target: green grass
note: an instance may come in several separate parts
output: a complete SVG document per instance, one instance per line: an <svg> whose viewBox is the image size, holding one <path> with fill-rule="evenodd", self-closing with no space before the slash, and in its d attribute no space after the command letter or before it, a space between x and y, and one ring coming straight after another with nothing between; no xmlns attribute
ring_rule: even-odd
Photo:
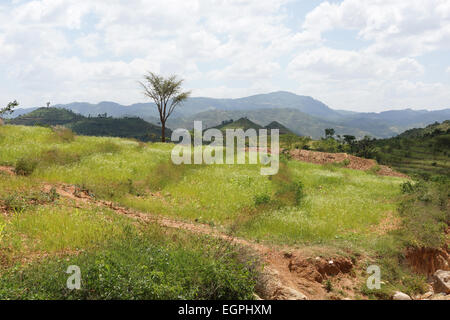
<svg viewBox="0 0 450 320"><path fill-rule="evenodd" d="M124 235L116 235L115 239L98 250L89 250L77 255L68 255L57 257L50 257L43 263L34 262L25 266L18 266L4 270L0 278L0 299L87 299L91 300L106 299L124 299L128 300L143 299L252 299L257 271L252 261L240 259L239 251L232 247L224 247L218 240L203 238L195 238L181 234L167 234L158 229L146 227L137 232L129 227ZM69 276L65 271L72 265L79 266L81 273L81 290L68 290L66 284ZM168 240L177 237L181 237L178 241Z"/></svg>
<svg viewBox="0 0 450 320"><path fill-rule="evenodd" d="M383 266L388 282L381 293L362 292L384 298L397 286L409 292L420 291L424 281L413 276L399 262L404 245L420 239L424 243L434 242L433 229L426 226L443 217L412 201L407 202L401 192L405 179L379 176L369 172L350 170L341 165L318 165L293 161L282 161L279 175L272 177L260 176L260 165L173 165L170 161L171 144L145 144L125 139L77 136L63 140L58 133L47 128L36 127L2 126L0 130L0 165L22 166L34 161L36 165L28 176L10 176L0 173L0 205L8 205L8 214L0 214L0 263L2 270L0 297L10 298L93 299L166 299L189 298L196 299L249 298L253 289L255 272L235 248L223 250L223 243L208 238L189 236L180 232L163 232L152 227L144 227L107 209L93 207L76 208L70 200L58 198L42 189L43 182L73 184L88 190L98 199L108 199L127 207L153 214L210 224L245 238L279 244L320 245L370 255ZM80 265L86 277L86 291L70 292L61 287L67 278L64 270L71 264ZM396 214L401 203L404 234L374 232L381 220ZM422 223L414 223L422 212L431 213Z"/></svg>
<svg viewBox="0 0 450 320"><path fill-rule="evenodd" d="M25 157L48 155L48 150L57 150L59 154L69 153L79 155L76 162L61 161L60 163L41 161L31 177L53 182L65 182L82 186L101 198L109 198L123 205L146 212L218 225L224 228L235 227L237 221L246 221L236 229L240 235L250 238L287 243L329 243L340 239L358 242L361 235L370 236L367 231L385 217L387 213L396 211L396 198L399 194L402 179L376 176L368 173L336 167L332 167L289 161L290 174L294 180L300 180L304 187L305 197L300 206L285 206L262 210L248 219L244 217L255 205L255 197L267 194L276 200L277 188L269 178L260 175L259 166L249 165L187 166L168 166L171 144L150 144L144 147L135 142L111 138L76 137L71 143L53 142L50 129L4 126L0 131L3 138L0 146L10 151L0 155L0 162L12 164Z"/></svg>

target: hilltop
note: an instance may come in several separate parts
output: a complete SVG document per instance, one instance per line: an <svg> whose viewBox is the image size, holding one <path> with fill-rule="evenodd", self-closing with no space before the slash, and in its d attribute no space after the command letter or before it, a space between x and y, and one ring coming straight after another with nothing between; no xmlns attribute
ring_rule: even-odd
<svg viewBox="0 0 450 320"><path fill-rule="evenodd" d="M294 134L292 131L280 123L276 121L273 121L264 127L264 128L269 129L278 129L280 135L289 134Z"/></svg>
<svg viewBox="0 0 450 320"><path fill-rule="evenodd" d="M115 118L109 117L105 114L94 117L85 117L70 110L54 107L49 108L40 108L29 113L25 114L13 119L7 120L7 124L31 126L51 126L62 125L71 129L78 134L92 136L106 136L128 138L134 138L143 141L156 141L160 138L161 132L161 128L153 124L147 122L137 117ZM169 138L172 130L166 128Z"/></svg>
<svg viewBox="0 0 450 320"><path fill-rule="evenodd" d="M77 114L70 110L52 107L50 108L41 108L19 116L19 117L9 120L8 121L9 124L20 125L32 126L37 125L43 126L62 125L75 122L85 118L81 115Z"/></svg>
<svg viewBox="0 0 450 320"><path fill-rule="evenodd" d="M227 129L242 129L245 131L249 129L255 129L258 133L258 130L263 128L263 127L255 123L247 118L244 117L234 121L233 120L223 121L221 125L214 127L215 128L224 131Z"/></svg>

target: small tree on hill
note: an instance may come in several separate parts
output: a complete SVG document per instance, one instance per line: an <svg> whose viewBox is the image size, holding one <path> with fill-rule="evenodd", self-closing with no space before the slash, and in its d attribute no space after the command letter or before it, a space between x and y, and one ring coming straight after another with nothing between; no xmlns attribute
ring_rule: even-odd
<svg viewBox="0 0 450 320"><path fill-rule="evenodd" d="M325 137L326 139L330 138L334 138L333 137L335 134L335 130L332 128L329 128L325 129Z"/></svg>
<svg viewBox="0 0 450 320"><path fill-rule="evenodd" d="M181 104L190 96L191 92L183 92L182 88L183 80L174 75L166 78L151 72L150 72L145 77L145 81L140 83L144 90L145 95L153 100L157 107L159 113L161 126L161 141L165 143L165 134L166 122L177 106Z"/></svg>

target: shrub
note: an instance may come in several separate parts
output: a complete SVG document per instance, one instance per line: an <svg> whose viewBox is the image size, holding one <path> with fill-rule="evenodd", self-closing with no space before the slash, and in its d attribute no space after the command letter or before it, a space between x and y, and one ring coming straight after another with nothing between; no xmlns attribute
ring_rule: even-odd
<svg viewBox="0 0 450 320"><path fill-rule="evenodd" d="M15 168L15 172L17 175L28 176L32 174L36 168L39 162L35 159L26 158L22 158L17 161Z"/></svg>
<svg viewBox="0 0 450 320"><path fill-rule="evenodd" d="M264 205L270 203L271 199L270 195L266 194L259 194L254 196L254 203L256 207L259 206Z"/></svg>
<svg viewBox="0 0 450 320"><path fill-rule="evenodd" d="M75 137L75 136L71 129L67 128L63 126L55 126L51 128L55 136L59 141L66 142L70 142L74 141Z"/></svg>

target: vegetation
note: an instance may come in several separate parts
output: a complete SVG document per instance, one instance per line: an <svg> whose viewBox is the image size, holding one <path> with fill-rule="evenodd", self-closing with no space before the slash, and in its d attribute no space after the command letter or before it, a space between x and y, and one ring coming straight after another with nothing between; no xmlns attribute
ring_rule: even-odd
<svg viewBox="0 0 450 320"><path fill-rule="evenodd" d="M37 126L57 126L60 133L63 133L62 125L78 134L92 136L105 136L131 138L146 142L160 140L161 128L136 117L114 118L108 117L107 114L99 115L96 117L84 117L69 110L57 108L41 108L26 114L18 117L14 119L8 120L8 123L18 125ZM166 133L170 135L171 131L166 128ZM68 134L69 130L64 132Z"/></svg>
<svg viewBox="0 0 450 320"><path fill-rule="evenodd" d="M15 108L19 105L17 101L15 101L8 103L9 104L5 107L0 109L0 117L5 114L10 114L14 111L14 107Z"/></svg>
<svg viewBox="0 0 450 320"><path fill-rule="evenodd" d="M402 261L405 247L440 247L445 240L444 227L449 223L448 204L448 180L435 178L417 183L407 179L374 175L369 172L346 169L344 165L324 166L294 161L283 155L278 175L270 177L260 176L260 165L175 166L169 161L172 145L160 143L149 144L118 138L76 136L65 128L7 126L0 127L0 165L14 166L18 175L0 174L0 223L0 298L65 299L235 299L252 298L259 268L249 254L223 240L159 228L152 223L144 224L104 207L81 206L69 198L59 197L57 191L44 186L68 184L96 199L109 200L118 205L149 214L208 224L218 229L247 239L283 245L311 246L370 257L382 266L385 283L380 291L360 290L370 296L386 298L396 288L411 294L423 290L424 279L414 275ZM64 290L68 265L79 265L83 271L83 291ZM385 220L394 218L402 222L391 230L378 230ZM329 137L324 143L334 142L347 148L359 143L350 138L347 142ZM332 281L324 284L329 291L335 291ZM310 143L297 136L297 143Z"/></svg>
<svg viewBox="0 0 450 320"><path fill-rule="evenodd" d="M145 83L141 82L141 84L144 90L144 94L148 97L153 100L158 110L161 126L161 141L165 143L165 132L167 120L175 110L177 106L181 105L190 96L190 92L183 92L182 89L183 80L179 79L175 76L172 76L165 78L150 71L145 77Z"/></svg>

